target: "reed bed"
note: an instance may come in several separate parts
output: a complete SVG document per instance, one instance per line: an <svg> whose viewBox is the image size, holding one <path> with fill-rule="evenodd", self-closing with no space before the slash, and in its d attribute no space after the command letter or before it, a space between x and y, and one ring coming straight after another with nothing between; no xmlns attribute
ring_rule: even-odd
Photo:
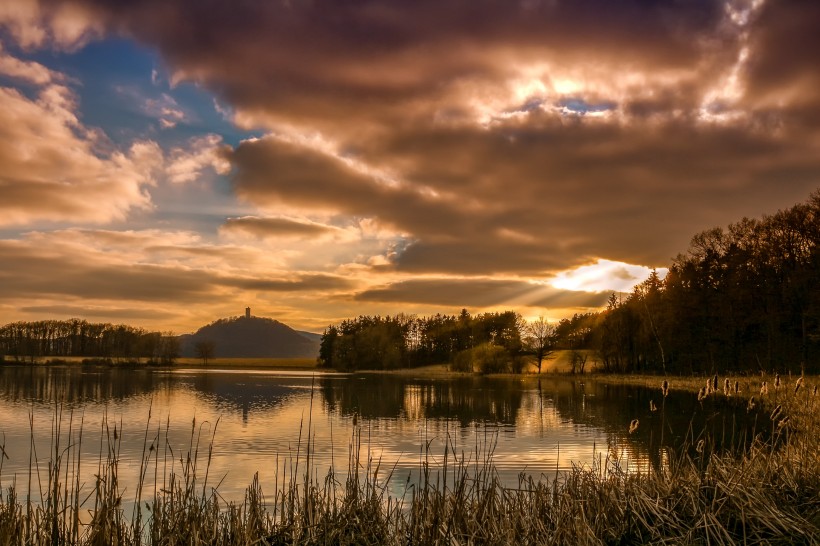
<svg viewBox="0 0 820 546"><path fill-rule="evenodd" d="M467 454L448 444L438 462L422 449L417 477L409 480L403 495L391 494L388 485L393 476L368 449L359 423L349 440L347 469L342 478L332 470L321 477L311 463L310 422L297 450L301 459L285 462L287 479L273 485L268 498L257 478L252 481L241 502L228 502L219 496L219 485L209 473L209 463L216 436L203 440L194 422L187 452L174 454L160 428L146 431L139 486L127 494L118 481L120 435L116 424L105 423L98 461L81 461L82 423L68 417L69 445L60 445L65 417L55 408L52 449L45 483L38 483L39 469L31 468L28 487L40 490L40 500L19 497L13 484L0 494L0 545L292 545L332 545L625 544L820 544L820 397L807 381L771 380L768 394L756 394L757 403L771 409L772 435L758 438L741 453L713 452L709 436L700 437L697 445L666 452L662 469L643 473L629 471L615 450L601 455L592 466L580 466L553 476L520 476L516 487L502 485L492 461L492 441ZM81 464L97 464L96 483L87 491L78 479ZM747 396L731 383L720 390L716 378L706 396ZM659 399L676 385L671 381L658 390Z"/></svg>

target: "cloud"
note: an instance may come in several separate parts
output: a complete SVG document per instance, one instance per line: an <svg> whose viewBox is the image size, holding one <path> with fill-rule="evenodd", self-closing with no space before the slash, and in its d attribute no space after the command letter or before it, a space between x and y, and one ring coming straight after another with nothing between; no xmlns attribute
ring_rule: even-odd
<svg viewBox="0 0 820 546"><path fill-rule="evenodd" d="M246 290L270 292L285 292L302 291L319 292L348 290L357 285L353 280L334 275L318 274L302 274L294 278L276 279L233 277L219 280L221 284L232 286Z"/></svg>
<svg viewBox="0 0 820 546"><path fill-rule="evenodd" d="M284 269L263 249L233 245L215 245L205 242L196 233L153 230L129 231L68 229L46 232L30 232L18 240L0 239L0 306L10 306L22 312L40 316L52 313L125 319L130 317L141 322L163 323L167 329L172 319L183 320L188 328L196 325L188 315L203 317L198 320L212 320L227 308L240 308L239 302L255 303L259 307L280 307L301 299L315 300L317 294L336 294L354 289L360 284L353 279L325 272Z"/></svg>
<svg viewBox="0 0 820 546"><path fill-rule="evenodd" d="M0 42L0 74L31 84L42 86L54 82L60 82L66 79L63 74L52 70L37 62L21 60L9 54L4 51L2 42Z"/></svg>
<svg viewBox="0 0 820 546"><path fill-rule="evenodd" d="M59 5L49 6L38 0L15 0L0 4L0 28L5 28L20 46L27 49L49 45L71 51L79 48L92 38L100 36L105 25L99 18L93 14L91 9L78 3L63 3Z"/></svg>
<svg viewBox="0 0 820 546"><path fill-rule="evenodd" d="M815 132L820 121L820 96L817 92L820 77L814 53L820 45L820 39L816 30L820 20L820 6L813 2L804 1L786 3L773 1L764 2L757 15L750 24L749 46L751 52L743 74L746 81L746 102L752 107L764 113L782 119L785 127L795 126Z"/></svg>
<svg viewBox="0 0 820 546"><path fill-rule="evenodd" d="M5 264L0 274L0 300L36 299L45 297L105 301L133 301L163 303L174 302L184 304L203 300L212 292L215 284L213 276L203 271L189 270L184 272L176 267L151 264L125 264L108 261L105 256L84 254L72 255L66 249L40 248L7 241L0 241L0 259Z"/></svg>
<svg viewBox="0 0 820 546"><path fill-rule="evenodd" d="M218 174L227 174L230 170L230 164L224 157L229 147L222 143L222 137L214 134L209 134L204 136L191 138L185 147L174 147L170 151L165 171L171 183L184 183L193 181L200 177L205 170L209 169Z"/></svg>
<svg viewBox="0 0 820 546"><path fill-rule="evenodd" d="M369 302L394 302L455 307L481 307L518 306L560 308L595 308L604 305L610 293L604 292L596 293L562 290L544 284L518 280L478 279L470 278L434 278L402 281L363 291L355 296L356 301Z"/></svg>
<svg viewBox="0 0 820 546"><path fill-rule="evenodd" d="M812 116L787 124L789 109L811 99L812 64L798 50L788 57L789 93L768 92L776 64L766 48L781 52L788 31L810 46L814 9L803 3L793 16L771 2L608 2L600 0L533 2L408 2L365 1L342 5L325 1L222 5L192 13L183 2L88 3L101 22L160 48L175 82L193 81L214 91L220 104L231 104L237 124L268 129L268 137L244 142L228 156L235 169L234 188L241 197L273 217L296 208L306 217L333 215L369 219L403 236L387 266L403 272L478 275L511 274L545 275L602 258L663 267L701 229L797 203L816 186L818 141ZM773 106L764 98L777 96L784 104Z"/></svg>
<svg viewBox="0 0 820 546"><path fill-rule="evenodd" d="M33 100L14 89L0 87L0 162L3 166L0 176L0 225L24 225L39 221L68 221L102 223L124 218L131 209L146 209L152 204L146 188L154 184L155 170L161 166L162 154L158 146L151 141L137 141L125 152L116 151L107 156L96 152L97 134L82 125L77 116L74 96L68 88L55 84L49 84L39 90Z"/></svg>
<svg viewBox="0 0 820 546"><path fill-rule="evenodd" d="M176 318L176 314L171 312L157 309L141 309L119 308L109 306L101 307L93 307L78 305L42 305L21 307L20 312L57 317L79 317L91 319L102 318L106 320L119 320L126 321L138 319L165 320Z"/></svg>
<svg viewBox="0 0 820 546"><path fill-rule="evenodd" d="M224 233L238 233L250 235L258 238L291 237L308 238L324 235L338 231L338 229L331 226L316 223L300 221L284 218L269 217L265 218L248 216L239 218L229 218L221 228Z"/></svg>
<svg viewBox="0 0 820 546"><path fill-rule="evenodd" d="M160 130L172 129L181 123L189 125L196 120L194 115L181 106L173 96L168 93L148 94L137 86L131 85L113 85L113 91L119 95L124 107L156 121ZM152 84L156 87L158 83L156 68L151 73Z"/></svg>

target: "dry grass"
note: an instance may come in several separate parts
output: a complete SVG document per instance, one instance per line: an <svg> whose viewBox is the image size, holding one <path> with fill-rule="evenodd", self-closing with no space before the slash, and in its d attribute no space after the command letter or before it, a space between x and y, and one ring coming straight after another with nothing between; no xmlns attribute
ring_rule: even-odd
<svg viewBox="0 0 820 546"><path fill-rule="evenodd" d="M273 369L294 370L309 369L313 370L317 368L317 360L314 358L217 358L209 359L207 366L204 366L201 359L193 358L180 358L176 360L175 366L229 369Z"/></svg>
<svg viewBox="0 0 820 546"><path fill-rule="evenodd" d="M813 392L816 382L806 378L798 389L795 380L786 379L760 402L773 408L773 436L757 439L747 451L732 454L712 452L710 437L703 437L696 448L667 453L663 470L646 473L628 472L616 452L602 454L595 464L552 477L521 476L517 487L506 487L499 481L492 459L493 445L480 445L471 454L445 447L443 467L431 465L432 456L422 457L417 480L408 481L406 493L398 498L389 494L390 469L383 469L362 445L361 426L355 426L348 448L348 465L343 480L332 472L320 479L311 462L312 445L309 433L299 440L299 460L284 463L287 479L272 485L272 496L266 499L257 480L250 484L242 503L223 502L208 472L212 442L201 450L196 423L192 424L190 446L186 453L170 453L160 426L154 434L146 428L144 453L140 463L142 483L126 497L117 480L120 439L115 426L103 423L105 441L98 461L83 462L78 457L82 426L69 417L70 446L59 446L60 427L67 419L55 408L55 439L47 483L42 484L42 502L27 501L8 488L0 499L0 544L59 545L135 544L174 545L306 545L605 544L820 544L820 397ZM81 464L98 464L98 478L91 491L84 490L75 478ZM721 389L706 396L727 396ZM670 391L682 388L670 379ZM79 517L90 509L91 519ZM123 502L134 507L129 513Z"/></svg>

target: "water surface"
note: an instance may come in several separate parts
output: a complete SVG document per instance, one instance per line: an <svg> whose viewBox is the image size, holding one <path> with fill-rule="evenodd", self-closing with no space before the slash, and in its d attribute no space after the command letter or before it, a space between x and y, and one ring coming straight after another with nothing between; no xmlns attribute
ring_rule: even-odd
<svg viewBox="0 0 820 546"><path fill-rule="evenodd" d="M14 482L19 491L28 489L30 461L44 473L54 449L55 429L59 427L60 451L70 444L79 455L82 480L89 485L116 425L120 448L120 483L133 495L142 457L147 452L161 469L180 468L180 458L198 449L201 470L211 448L209 478L225 499L239 500L257 472L264 490L270 491L293 471L306 469L308 430L311 444L310 466L320 478L332 467L341 477L346 473L354 420L361 431L364 452L379 461L384 475L391 471L391 491L400 495L425 458L434 468L442 463L445 448L472 463L491 457L503 482L514 485L521 473L550 479L575 465L590 466L614 454L629 471L646 471L661 464L663 446L676 448L708 431L712 443L719 449L749 438L757 426L755 415L748 415L745 405L719 395L700 404L692 394L673 391L664 401L659 389L606 384L591 377L417 378L404 375L374 374L337 375L249 370L154 369L143 368L0 366L0 444L6 447L0 477L3 489ZM628 434L630 420L639 419L638 431ZM39 487L35 476L31 481L35 498ZM650 413L650 399L660 410Z"/></svg>

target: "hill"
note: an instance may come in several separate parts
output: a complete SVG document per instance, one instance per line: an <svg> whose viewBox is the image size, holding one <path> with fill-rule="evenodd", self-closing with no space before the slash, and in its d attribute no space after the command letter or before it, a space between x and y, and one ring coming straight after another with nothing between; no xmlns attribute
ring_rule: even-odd
<svg viewBox="0 0 820 546"><path fill-rule="evenodd" d="M199 342L214 342L216 358L293 358L316 357L318 353L320 335L307 332L299 332L274 319L246 315L218 320L201 328L197 332L180 336L180 352L183 357L195 357L195 345Z"/></svg>

